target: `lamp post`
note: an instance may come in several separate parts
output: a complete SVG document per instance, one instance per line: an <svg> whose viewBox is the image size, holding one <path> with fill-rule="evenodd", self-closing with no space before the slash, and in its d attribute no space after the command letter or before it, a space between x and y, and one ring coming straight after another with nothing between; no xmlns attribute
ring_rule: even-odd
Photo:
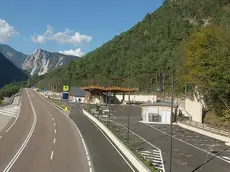
<svg viewBox="0 0 230 172"><path fill-rule="evenodd" d="M128 103L129 103L128 106L129 106L128 109L128 122L127 129L128 127L127 132L127 136L128 146L130 142L130 101L131 87L131 79L130 77L129 84L129 90Z"/></svg>
<svg viewBox="0 0 230 172"><path fill-rule="evenodd" d="M174 107L174 70L172 73L172 83L171 98L171 109L170 124L170 172L172 171L172 150L173 144L172 142L173 128L172 122L174 113L173 111Z"/></svg>

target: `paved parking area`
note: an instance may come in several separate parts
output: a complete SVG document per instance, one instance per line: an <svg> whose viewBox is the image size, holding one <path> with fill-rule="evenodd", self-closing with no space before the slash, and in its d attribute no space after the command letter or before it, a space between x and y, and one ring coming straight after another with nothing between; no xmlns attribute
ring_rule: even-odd
<svg viewBox="0 0 230 172"><path fill-rule="evenodd" d="M172 170L178 172L190 172L194 171L205 172L230 172L229 153L229 148L222 142L185 129L179 127L176 124L173 128L173 147L172 166ZM130 112L131 119L131 130L140 136L153 145L157 147L161 150L166 171L169 171L169 167L170 157L169 153L170 151L170 125L154 124L149 125L138 122L141 120L141 108L137 106L132 106L129 110L128 106L112 106L112 114L116 117L115 121L127 127L127 117ZM147 151L147 155L151 151L146 144L140 144L140 150Z"/></svg>
<svg viewBox="0 0 230 172"><path fill-rule="evenodd" d="M214 139L198 133L182 128L181 127L177 125L173 125L173 137L186 143L197 147L219 156L226 160L226 161L230 163L230 147L225 145L225 143L221 141ZM170 134L170 125L162 124L146 124L148 125L154 129L155 129L159 130L168 134Z"/></svg>

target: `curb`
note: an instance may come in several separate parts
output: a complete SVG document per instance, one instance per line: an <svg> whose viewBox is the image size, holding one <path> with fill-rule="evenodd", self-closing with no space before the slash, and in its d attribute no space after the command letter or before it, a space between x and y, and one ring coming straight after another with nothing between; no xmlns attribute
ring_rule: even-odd
<svg viewBox="0 0 230 172"><path fill-rule="evenodd" d="M178 125L183 128L193 131L206 136L216 139L221 141L230 143L230 138L228 137L227 137L213 133L205 130L199 129L195 127L184 124L180 122L177 122Z"/></svg>
<svg viewBox="0 0 230 172"><path fill-rule="evenodd" d="M97 119L89 113L83 109L83 114L86 116L98 126L109 138L117 147L124 155L137 170L143 172L150 172L150 169L149 169L133 154L118 138L103 124Z"/></svg>

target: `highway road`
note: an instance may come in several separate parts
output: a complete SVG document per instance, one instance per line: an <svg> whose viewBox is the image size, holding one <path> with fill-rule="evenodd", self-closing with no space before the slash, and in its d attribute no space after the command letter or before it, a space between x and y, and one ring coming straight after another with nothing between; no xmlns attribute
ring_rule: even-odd
<svg viewBox="0 0 230 172"><path fill-rule="evenodd" d="M83 115L81 111L82 109L77 106L76 106L72 108L70 115L70 116L77 125L81 131L84 138L88 146L91 156L95 171L98 172L131 172L136 171L134 167L127 162L125 158L123 159L122 155L119 151L118 152L114 146L103 134L88 118Z"/></svg>
<svg viewBox="0 0 230 172"><path fill-rule="evenodd" d="M218 171L223 172L230 172L230 147L226 146L225 147L225 143L182 128L176 125L172 128L174 129L173 138L173 152L172 171L179 172L190 172L194 171L205 172L214 172ZM140 123L140 115L141 111L140 107L136 106L131 106L130 112L131 116L131 129L136 135L140 137L146 141L146 143L139 144L137 147L142 150L150 152L151 148L148 146L151 144L159 148L162 152L164 162L166 170L166 172L169 171L169 160L170 144L169 125L162 125L156 124L152 125L148 125ZM116 106L112 106L112 115L116 117L115 121L122 125L126 127L127 126L127 122L128 106L114 105Z"/></svg>
<svg viewBox="0 0 230 172"><path fill-rule="evenodd" d="M74 171L79 172L91 172L89 168L93 169L90 157L86 155L86 149L79 134L76 129L73 123L57 109L34 91L30 89L24 89L21 98L22 101L20 113L15 123L10 130L7 129L8 125L1 131L0 148L0 171L7 172L9 171L14 172L72 172ZM4 132L8 130L8 133Z"/></svg>

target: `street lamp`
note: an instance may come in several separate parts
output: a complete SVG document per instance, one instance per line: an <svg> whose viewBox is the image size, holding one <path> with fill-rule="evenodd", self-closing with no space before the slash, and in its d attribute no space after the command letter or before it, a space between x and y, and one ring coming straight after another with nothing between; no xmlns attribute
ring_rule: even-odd
<svg viewBox="0 0 230 172"><path fill-rule="evenodd" d="M174 70L172 73L172 83L171 98L171 109L170 124L170 172L172 171L172 167L171 169L172 165L172 145L173 147L172 143L173 127L172 123L173 119L174 111L173 113L174 107Z"/></svg>

